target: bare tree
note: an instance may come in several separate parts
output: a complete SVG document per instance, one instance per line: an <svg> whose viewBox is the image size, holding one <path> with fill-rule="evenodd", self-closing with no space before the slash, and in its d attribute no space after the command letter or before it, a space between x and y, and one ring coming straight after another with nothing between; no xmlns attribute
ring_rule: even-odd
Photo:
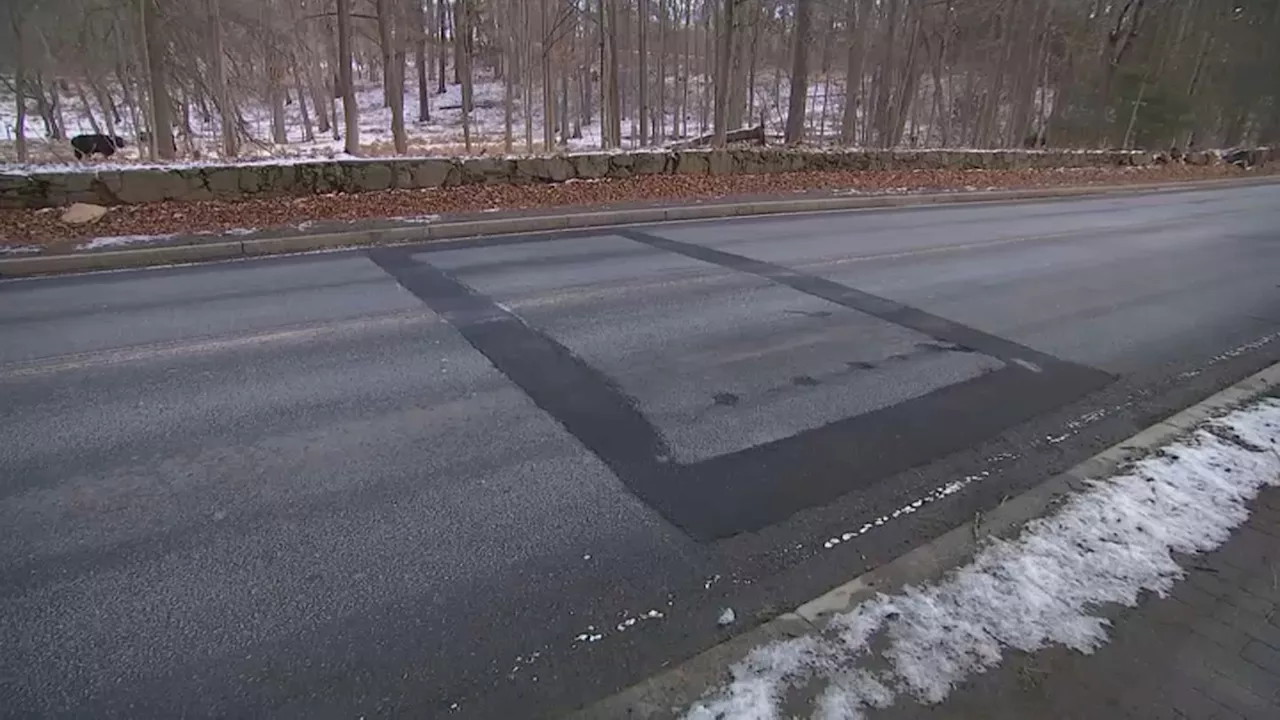
<svg viewBox="0 0 1280 720"><path fill-rule="evenodd" d="M392 0L377 0L377 11L379 39L382 54L384 91L391 113L392 130L395 152L402 155L407 152L407 137L405 129L404 111L403 57L398 49L398 35L396 31Z"/></svg>
<svg viewBox="0 0 1280 720"><path fill-rule="evenodd" d="M9 9L9 18L15 39L16 62L14 86L15 101L17 110L14 129L15 149L18 162L25 163L29 160L26 138L25 123L27 114L25 93L26 73L25 13L20 3L13 3Z"/></svg>
<svg viewBox="0 0 1280 720"><path fill-rule="evenodd" d="M785 141L789 144L797 144L803 140L806 123L806 106L808 83L808 63L809 45L812 41L811 34L812 7L811 0L797 0L796 9L796 26L794 34L793 58L787 120L785 132Z"/></svg>
<svg viewBox="0 0 1280 720"><path fill-rule="evenodd" d="M637 50L638 56L637 64L639 77L638 88L639 134L639 145L647 145L650 139L649 133L650 113L649 98L649 85L648 46L649 4L647 0L637 0L638 4L637 14L638 42Z"/></svg>
<svg viewBox="0 0 1280 720"><path fill-rule="evenodd" d="M461 110L462 126L465 150L469 153L472 149L471 112L473 105L473 83L471 65L471 50L469 46L471 27L471 0L456 0L455 11L456 33L455 41L462 49L457 55L459 62L458 72L461 84Z"/></svg>
<svg viewBox="0 0 1280 720"><path fill-rule="evenodd" d="M157 15L158 7L155 0L139 0L143 37L144 61L149 82L150 101L150 139L152 156L164 159L174 159L174 148L171 100L167 85L168 49Z"/></svg>
<svg viewBox="0 0 1280 720"><path fill-rule="evenodd" d="M602 108L602 145L607 148L615 148L621 145L621 98L619 82L618 35L618 0L600 0L603 31L603 41L602 46L605 50L605 67L603 73L604 102Z"/></svg>
<svg viewBox="0 0 1280 720"><path fill-rule="evenodd" d="M338 63L339 75L338 82L344 110L345 138L344 148L346 153L353 156L360 154L359 133L359 112L356 99L352 66L351 31L351 0L337 0L338 26Z"/></svg>
<svg viewBox="0 0 1280 720"><path fill-rule="evenodd" d="M845 104L843 112L841 138L844 143L853 145L857 136L857 118L860 105L868 32L871 22L872 0L848 0L848 26L851 32L846 71L846 87Z"/></svg>
<svg viewBox="0 0 1280 720"><path fill-rule="evenodd" d="M722 0L723 13L718 28L718 42L716 56L715 88L713 124L713 146L724 147L727 139L730 87L731 81L732 59L734 44L735 11L741 0Z"/></svg>
<svg viewBox="0 0 1280 720"><path fill-rule="evenodd" d="M407 0L412 8L411 15L414 25L412 36L414 40L414 64L417 77L418 93L418 121L425 123L431 120L430 104L428 88L428 68L427 47L429 34L426 5L423 0Z"/></svg>
<svg viewBox="0 0 1280 720"><path fill-rule="evenodd" d="M433 112L429 95L471 76L464 103L464 144L501 143L510 152L524 124L524 150L553 151L598 126L601 146L646 145L699 134L719 146L745 123L761 121L792 143L805 138L882 146L976 144L1004 147L1028 142L1088 146L1247 143L1280 134L1280 88L1273 81L1280 58L1280 0L831 0L360 0L222 0L10 0L0 12L8 52L0 52L0 82L24 119L19 146L24 156L42 152L25 120L36 120L51 141L79 129L138 135L149 157L168 156L177 127L187 153L218 145L224 158L330 132L353 153L361 152L357 95L380 80L396 152L405 153ZM503 97L502 126L485 127L473 106L495 86ZM416 70L417 128L406 119L404 104L414 91L408 62ZM346 122L337 122L339 100Z"/></svg>

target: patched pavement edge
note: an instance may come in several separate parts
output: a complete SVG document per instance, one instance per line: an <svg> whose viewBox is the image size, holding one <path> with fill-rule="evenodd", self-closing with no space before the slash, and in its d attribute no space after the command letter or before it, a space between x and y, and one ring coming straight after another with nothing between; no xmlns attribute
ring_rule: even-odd
<svg viewBox="0 0 1280 720"><path fill-rule="evenodd" d="M878 593L890 593L906 585L922 585L971 560L989 537L1013 537L1028 522L1049 513L1075 492L1086 490L1092 480L1112 476L1121 468L1191 432L1195 428L1280 386L1279 362L1101 452L970 521L755 628L735 636L674 667L564 717L564 720L653 720L677 717L705 694L729 681L728 668L761 644L818 632L827 618L847 611Z"/></svg>

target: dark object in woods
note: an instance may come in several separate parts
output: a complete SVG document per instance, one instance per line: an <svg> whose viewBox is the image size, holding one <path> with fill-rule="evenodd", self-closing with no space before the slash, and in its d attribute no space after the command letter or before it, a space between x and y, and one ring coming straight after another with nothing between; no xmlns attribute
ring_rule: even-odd
<svg viewBox="0 0 1280 720"><path fill-rule="evenodd" d="M765 125L759 125L755 127L731 131L726 133L726 144L749 142L760 145L766 145ZM676 146L676 149L704 147L709 146L715 138L714 133L693 138Z"/></svg>
<svg viewBox="0 0 1280 720"><path fill-rule="evenodd" d="M1184 156L1182 152L1177 145L1172 145L1169 151L1169 156L1171 160L1176 162L1180 162L1184 160Z"/></svg>
<svg viewBox="0 0 1280 720"><path fill-rule="evenodd" d="M1046 139L1044 136L1037 134L1027 135L1024 141L1024 147L1029 149L1046 147Z"/></svg>
<svg viewBox="0 0 1280 720"><path fill-rule="evenodd" d="M72 138L70 142L77 160L97 154L101 154L105 158L111 157L118 148L122 148L126 146L125 140L118 136L109 136L102 134L82 134Z"/></svg>

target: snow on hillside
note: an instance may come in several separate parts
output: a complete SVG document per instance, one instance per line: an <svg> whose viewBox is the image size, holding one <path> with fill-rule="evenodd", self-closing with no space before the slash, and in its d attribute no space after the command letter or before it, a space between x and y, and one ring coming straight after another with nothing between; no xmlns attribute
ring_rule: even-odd
<svg viewBox="0 0 1280 720"><path fill-rule="evenodd" d="M249 99L240 110L249 138L242 141L237 162L344 157L344 141L333 133L316 133L307 140L301 105L295 101L285 106L287 144L272 143L271 109L263 103ZM416 82L406 86L405 109L409 156L456 155L468 153L463 141L460 85L448 84L444 93L436 95L434 82L430 88L431 120L418 123L418 95ZM686 90L674 77L667 78L664 129L668 143L711 132L710 80L703 76L693 76ZM806 142L819 145L838 142L846 94L843 74L819 74L811 80L808 92ZM505 90L502 82L486 76L475 83L470 154L498 154L503 151ZM394 156L390 109L384 105L381 85L364 79L357 84L362 157ZM767 135L780 140L786 120L789 79L785 74L766 69L758 73L744 125L765 124ZM945 103L935 103L932 83L921 83L902 132L901 145L925 147L941 145L941 128L934 127L937 107L955 100L951 87L959 87L957 78L943 80ZM179 163L221 161L220 120L216 112L207 118L193 106L190 119L192 134L178 137ZM48 140L45 125L30 102L25 125L32 165L45 167L64 164L85 165L75 160L68 142ZM513 101L513 153L543 152L540 90L536 89L528 145L522 100ZM12 171L31 169L12 166L16 156L13 140L17 109L12 95L0 94L0 168ZM116 130L129 144L108 162L97 159L92 166L139 163L145 159L136 131L120 97L121 117ZM60 98L62 119L68 136L95 132L78 93L66 93ZM567 144L570 151L586 151L600 148L599 97L595 97L592 117ZM622 148L638 147L638 109L623 104ZM333 99L329 110L342 131L342 101ZM951 145L965 141L958 128L951 128ZM308 98L307 108L313 127L317 124L315 109ZM687 102L684 119L675 116L682 99ZM91 109L105 133L99 108ZM864 118L859 107L856 125L862 129Z"/></svg>

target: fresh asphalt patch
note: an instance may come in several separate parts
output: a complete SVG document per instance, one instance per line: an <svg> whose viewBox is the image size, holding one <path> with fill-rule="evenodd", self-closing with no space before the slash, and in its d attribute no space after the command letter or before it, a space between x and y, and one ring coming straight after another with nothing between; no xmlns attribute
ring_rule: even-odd
<svg viewBox="0 0 1280 720"><path fill-rule="evenodd" d="M453 326L469 343L615 473L627 489L692 538L707 542L766 528L808 508L820 506L891 475L974 445L1008 428L1100 388L1115 379L1108 373L1067 361L904 304L787 267L626 228L612 235L656 249L753 276L926 336L940 352L983 355L1001 362L1001 367L902 401L782 438L694 462L678 462L661 431L620 384L541 329L447 271L401 248L372 249L367 255L400 284ZM799 387L817 385L819 381L801 375L792 380Z"/></svg>

